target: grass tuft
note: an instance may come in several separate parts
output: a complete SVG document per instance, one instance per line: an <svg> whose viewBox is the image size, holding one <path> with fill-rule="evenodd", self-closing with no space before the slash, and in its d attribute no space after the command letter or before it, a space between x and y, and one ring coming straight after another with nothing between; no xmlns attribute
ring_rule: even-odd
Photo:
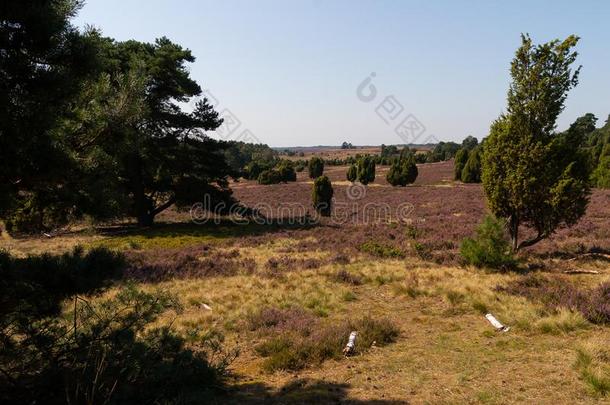
<svg viewBox="0 0 610 405"><path fill-rule="evenodd" d="M595 396L607 397L610 393L610 340L606 339L588 341L581 347L577 349L577 355L575 364L575 368L579 373L581 378L586 384L591 394Z"/></svg>

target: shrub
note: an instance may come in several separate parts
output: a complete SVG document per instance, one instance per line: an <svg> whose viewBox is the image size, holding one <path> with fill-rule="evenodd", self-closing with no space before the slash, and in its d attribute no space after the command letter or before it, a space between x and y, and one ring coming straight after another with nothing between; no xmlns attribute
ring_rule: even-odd
<svg viewBox="0 0 610 405"><path fill-rule="evenodd" d="M374 256L385 258L400 258L405 256L403 252L399 249L392 246L385 245L372 241L368 241L360 245L360 250L364 252L368 253Z"/></svg>
<svg viewBox="0 0 610 405"><path fill-rule="evenodd" d="M311 179L315 179L323 175L324 167L324 160L318 157L313 157L309 160L308 167L309 176Z"/></svg>
<svg viewBox="0 0 610 405"><path fill-rule="evenodd" d="M356 165L355 164L351 164L348 169L346 176L348 181L353 182L354 182L357 180L358 170Z"/></svg>
<svg viewBox="0 0 610 405"><path fill-rule="evenodd" d="M371 156L367 155L360 158L357 163L357 178L360 183L364 185L374 182L375 178L375 160Z"/></svg>
<svg viewBox="0 0 610 405"><path fill-rule="evenodd" d="M303 160L299 160L295 165L295 171L298 172L302 172L305 168L307 165Z"/></svg>
<svg viewBox="0 0 610 405"><path fill-rule="evenodd" d="M314 182L313 187L312 196L314 208L323 216L330 216L331 214L333 191L332 185L330 181L327 176L322 176L317 178Z"/></svg>
<svg viewBox="0 0 610 405"><path fill-rule="evenodd" d="M509 268L514 266L516 262L510 250L510 245L506 239L503 223L499 221L492 216L488 215L477 229L475 239L466 238L462 243L460 250L461 255L466 263L479 267L500 268Z"/></svg>
<svg viewBox="0 0 610 405"><path fill-rule="evenodd" d="M275 165L277 161L273 158L269 158L265 159L261 159L253 160L247 164L244 168L245 175L248 179L253 180L257 180L262 172L267 170L271 170Z"/></svg>
<svg viewBox="0 0 610 405"><path fill-rule="evenodd" d="M271 170L265 170L261 172L258 178L258 183L262 185L278 184L282 182L282 176L279 171L278 171L274 169L269 169Z"/></svg>
<svg viewBox="0 0 610 405"><path fill-rule="evenodd" d="M413 249L418 257L422 260L430 260L433 258L432 251L431 247L427 244L418 242L413 242L412 245Z"/></svg>
<svg viewBox="0 0 610 405"><path fill-rule="evenodd" d="M454 163L454 179L458 181L462 179L461 176L462 172L467 161L468 161L469 153L468 149L462 148L456 153Z"/></svg>
<svg viewBox="0 0 610 405"><path fill-rule="evenodd" d="M481 164L480 153L478 149L474 149L469 153L467 162L465 164L461 174L461 180L465 183L481 183Z"/></svg>
<svg viewBox="0 0 610 405"><path fill-rule="evenodd" d="M409 152L403 158L403 154L399 159L394 160L386 177L388 183L394 186L405 186L414 182L419 174L413 154Z"/></svg>
<svg viewBox="0 0 610 405"><path fill-rule="evenodd" d="M296 174L295 169L293 163L287 160L284 160L278 165L276 169L279 173L282 182L291 182L296 181Z"/></svg>

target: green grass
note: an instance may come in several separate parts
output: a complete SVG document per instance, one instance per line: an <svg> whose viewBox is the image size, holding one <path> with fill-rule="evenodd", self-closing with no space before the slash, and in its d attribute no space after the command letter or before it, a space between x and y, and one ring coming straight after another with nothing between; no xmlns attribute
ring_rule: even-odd
<svg viewBox="0 0 610 405"><path fill-rule="evenodd" d="M122 250L133 249L178 248L201 243L212 243L228 239L254 235L258 235L279 230L290 226L277 224L260 225L255 223L243 224L236 224L229 221L223 221L218 225L210 223L200 225L192 223L160 223L148 228L137 228L127 229L124 233L110 235L106 238L90 243L91 247L103 246L112 249Z"/></svg>
<svg viewBox="0 0 610 405"><path fill-rule="evenodd" d="M577 349L577 357L575 367L579 372L581 378L587 385L592 395L605 397L610 394L610 350L605 343L598 344L589 344Z"/></svg>
<svg viewBox="0 0 610 405"><path fill-rule="evenodd" d="M359 246L362 252L368 253L374 256L384 258L402 258L405 256L404 252L397 248L390 246L371 241L368 241Z"/></svg>

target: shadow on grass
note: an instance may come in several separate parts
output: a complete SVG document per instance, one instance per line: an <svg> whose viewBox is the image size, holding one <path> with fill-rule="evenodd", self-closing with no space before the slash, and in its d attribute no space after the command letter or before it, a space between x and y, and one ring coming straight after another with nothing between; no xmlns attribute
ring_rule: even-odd
<svg viewBox="0 0 610 405"><path fill-rule="evenodd" d="M158 223L151 227L122 226L98 228L98 232L107 237L93 244L113 248L126 248L179 247L197 243L249 236L256 236L285 230L308 229L319 225L306 216L289 220L275 219L267 219L264 224L251 221L244 223L238 223L229 220L213 221L204 224L186 223Z"/></svg>
<svg viewBox="0 0 610 405"><path fill-rule="evenodd" d="M336 383L319 380L305 379L297 379L285 385L277 391L262 383L246 383L231 387L225 398L218 398L219 403L262 404L335 404L340 403L344 404L367 405L389 405L408 404L409 402L405 400L376 399L364 400L350 399L348 394L349 384L345 383Z"/></svg>
<svg viewBox="0 0 610 405"><path fill-rule="evenodd" d="M576 247L569 249L545 251L543 252L533 252L529 253L530 256L544 260L547 259L559 259L568 260L573 259L610 261L610 249L602 247L596 246L587 247L583 246L576 246Z"/></svg>

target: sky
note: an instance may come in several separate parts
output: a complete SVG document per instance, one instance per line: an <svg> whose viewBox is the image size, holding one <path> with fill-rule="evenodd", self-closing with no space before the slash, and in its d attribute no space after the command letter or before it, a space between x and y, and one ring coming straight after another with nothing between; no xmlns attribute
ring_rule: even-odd
<svg viewBox="0 0 610 405"><path fill-rule="evenodd" d="M591 111L599 118L598 126L604 123L610 112L610 23L610 1L496 1L286 0L282 1L190 0L88 0L74 21L77 26L91 25L102 30L103 34L121 40L133 39L149 42L163 36L191 50L197 61L189 66L191 74L225 118L225 126L209 135L219 139L238 139L262 142L275 147L290 146L337 145L345 141L357 145L370 145L432 142L436 140L459 142L468 135L486 137L491 123L505 109L510 62L520 43L520 33L529 33L536 44L575 34L579 36L577 64L583 65L579 85L569 93L565 109L558 121L558 129L564 129L579 116Z"/></svg>

